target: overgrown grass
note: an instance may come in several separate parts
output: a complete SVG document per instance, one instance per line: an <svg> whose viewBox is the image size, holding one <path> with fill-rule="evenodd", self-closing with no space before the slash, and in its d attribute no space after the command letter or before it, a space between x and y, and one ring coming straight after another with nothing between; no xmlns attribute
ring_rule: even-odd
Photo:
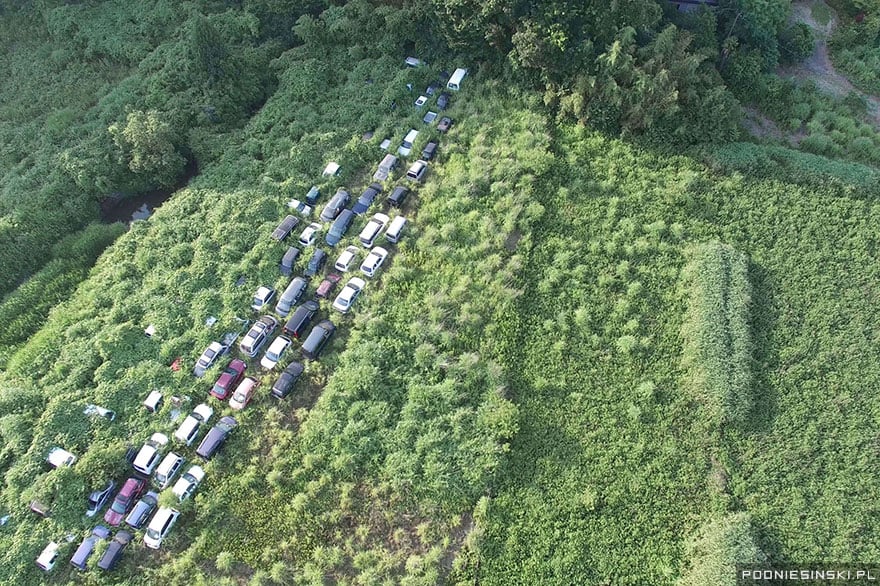
<svg viewBox="0 0 880 586"><path fill-rule="evenodd" d="M695 246L686 252L689 260L683 271L683 293L688 302L682 332L684 346L682 357L682 367L686 374L685 386L706 406L705 416L716 425L743 424L749 416L753 405L752 394L752 340L750 323L751 289L748 279L748 258L731 247L715 242Z"/></svg>
<svg viewBox="0 0 880 586"><path fill-rule="evenodd" d="M861 537L873 511L872 493L880 477L865 472L878 398L867 390L880 381L872 339L880 326L871 309L878 275L871 225L880 219L880 209L860 186L829 183L804 187L771 179L714 175L684 158L661 157L582 132L563 129L554 144L557 164L537 199L549 213L533 232L540 235L523 268L530 284L521 300L515 344L523 350L504 363L512 377L521 421L502 480L477 517L480 538L458 577L490 584L567 583L672 584L690 569L689 535L698 535L700 526L735 510L750 513L761 547L773 561L801 562L839 557L867 559L878 553L874 543ZM716 239L750 255L756 373L754 407L742 430L728 429L719 442L681 387L681 330L688 303L674 292L688 245ZM831 481L822 480L828 467L836 470ZM848 495L845 506L835 500Z"/></svg>

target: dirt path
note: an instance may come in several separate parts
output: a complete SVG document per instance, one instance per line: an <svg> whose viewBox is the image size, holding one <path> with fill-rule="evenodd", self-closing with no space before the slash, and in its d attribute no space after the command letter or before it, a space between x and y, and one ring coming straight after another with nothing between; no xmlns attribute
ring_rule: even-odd
<svg viewBox="0 0 880 586"><path fill-rule="evenodd" d="M813 54L802 62L792 66L779 68L778 75L800 81L813 80L820 90L837 98L841 98L852 92L862 96L868 104L868 116L875 126L880 130L880 100L855 88L848 78L836 71L830 59L827 41L839 22L833 8L825 7L831 16L828 23L823 25L815 20L811 7L817 4L824 4L823 0L795 0L792 4L792 21L806 23L814 32L816 40Z"/></svg>

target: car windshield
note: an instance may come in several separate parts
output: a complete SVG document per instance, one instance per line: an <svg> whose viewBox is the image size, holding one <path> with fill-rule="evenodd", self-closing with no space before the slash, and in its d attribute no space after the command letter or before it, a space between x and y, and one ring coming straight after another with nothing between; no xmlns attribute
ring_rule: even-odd
<svg viewBox="0 0 880 586"><path fill-rule="evenodd" d="M129 498L121 496L119 496L113 503L111 507L112 511L119 514L124 514L125 511L129 502Z"/></svg>
<svg viewBox="0 0 880 586"><path fill-rule="evenodd" d="M235 393L232 400L239 403L243 403L246 399L246 394L241 392L237 392L239 393Z"/></svg>

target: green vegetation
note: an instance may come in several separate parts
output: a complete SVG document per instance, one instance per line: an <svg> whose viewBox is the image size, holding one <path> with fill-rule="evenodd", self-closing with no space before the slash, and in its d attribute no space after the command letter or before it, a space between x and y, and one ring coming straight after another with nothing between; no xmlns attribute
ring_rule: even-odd
<svg viewBox="0 0 880 586"><path fill-rule="evenodd" d="M838 2L841 22L830 40L830 46L835 65L850 78L856 86L865 91L875 94L880 93L880 44L880 7L873 1L861 2L851 0Z"/></svg>
<svg viewBox="0 0 880 586"><path fill-rule="evenodd" d="M125 230L121 224L93 225L81 232L70 235L55 245L52 253L53 259L0 303L0 359L3 363L15 346L25 341L42 327L44 320L54 306L71 295L80 281L84 279L100 253Z"/></svg>
<svg viewBox="0 0 880 586"><path fill-rule="evenodd" d="M454 3L453 2L207 2L5 3L3 34L19 43L0 65L25 93L2 101L0 137L4 138L0 254L13 282L0 308L0 471L3 475L0 577L13 583L216 584L725 584L735 562L871 561L880 554L872 533L880 475L873 464L880 379L877 312L878 138L859 99L835 102L810 87L797 87L768 73L807 37L787 26L788 2L732 0L720 10L683 15L651 2ZM394 147L410 127L422 130L414 150L439 139L438 156L401 211L410 221L402 239L346 317L321 300L319 317L331 316L340 328L319 361L311 361L292 395L280 403L268 395L275 376L249 364L261 385L199 489L159 552L145 549L139 534L114 573L73 573L66 561L96 521L82 516L89 489L132 474L124 455L157 431L172 434L182 415L204 400L225 359L198 380L190 372L201 350L251 319L250 296L259 285L285 286L277 265L287 246L268 237L294 199L318 184L323 202L341 185L356 195L369 181L386 136ZM119 236L120 226L89 226L104 195L173 185L192 161L200 173L150 217ZM412 101L445 70L463 65L471 71L447 112L456 122L446 135L424 125ZM738 98L801 133L804 151L740 142ZM49 540L63 541L59 564L51 575L37 574L33 560ZM71 468L48 469L43 458L53 445L79 456ZM139 404L152 388L178 398L151 415ZM90 402L115 410L114 422L82 413ZM67 219L62 230L33 231L54 216ZM52 508L46 520L27 510L32 499ZM329 257L355 241L361 218ZM431 65L405 69L405 55L421 56ZM319 176L328 160L341 164L338 177ZM176 448L195 464L194 446ZM21 258L30 245L45 256ZM210 398L219 416L232 411Z"/></svg>
<svg viewBox="0 0 880 586"><path fill-rule="evenodd" d="M752 294L748 279L748 261L745 256L728 246L717 243L698 246L686 253L690 258L683 272L684 288L683 293L688 302L682 333L684 344L682 369L688 374L685 385L708 408L705 418L719 425L745 423L752 406L752 347L749 316Z"/></svg>
<svg viewBox="0 0 880 586"><path fill-rule="evenodd" d="M716 584L722 586L735 586L737 582L735 570L737 564L756 564L766 561L766 557L757 545L748 515L741 513L727 516L719 520L707 522L687 545L687 557L692 560L691 565L682 575L681 579L677 582L677 586L700 586L708 584Z"/></svg>

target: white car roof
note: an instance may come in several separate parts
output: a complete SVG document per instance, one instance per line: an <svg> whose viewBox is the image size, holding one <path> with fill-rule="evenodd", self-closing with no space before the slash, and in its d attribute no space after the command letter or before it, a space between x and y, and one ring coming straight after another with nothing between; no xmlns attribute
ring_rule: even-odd
<svg viewBox="0 0 880 586"><path fill-rule="evenodd" d="M70 452L60 447L53 447L49 452L46 459L48 463L54 467L64 465L71 466L76 460L76 456Z"/></svg>
<svg viewBox="0 0 880 586"><path fill-rule="evenodd" d="M151 442L155 443L160 446L165 446L168 442L168 437L164 434L160 432L156 432L151 435L150 440Z"/></svg>
<svg viewBox="0 0 880 586"><path fill-rule="evenodd" d="M193 410L193 412L201 416L205 422L213 416L214 409L207 404L203 403L196 406Z"/></svg>
<svg viewBox="0 0 880 586"><path fill-rule="evenodd" d="M389 216L385 214L381 213L377 213L373 215L372 220L376 220L386 225L389 220Z"/></svg>
<svg viewBox="0 0 880 586"><path fill-rule="evenodd" d="M186 473L190 475L195 478L200 483L204 478L205 474L204 469L200 466L196 465L189 468Z"/></svg>
<svg viewBox="0 0 880 586"><path fill-rule="evenodd" d="M271 292L271 288L264 286L260 286L255 293L255 297L258 297L262 299L266 298ZM217 342L211 344L216 344L220 346Z"/></svg>
<svg viewBox="0 0 880 586"><path fill-rule="evenodd" d="M54 557L60 546L57 542L52 541L46 546L39 556L36 561L39 566L43 567L47 567L50 562L52 562L52 558Z"/></svg>
<svg viewBox="0 0 880 586"><path fill-rule="evenodd" d="M273 341L269 348L268 348L267 352L279 353L283 347L284 348L290 344L290 340L285 338L284 336L278 336Z"/></svg>

